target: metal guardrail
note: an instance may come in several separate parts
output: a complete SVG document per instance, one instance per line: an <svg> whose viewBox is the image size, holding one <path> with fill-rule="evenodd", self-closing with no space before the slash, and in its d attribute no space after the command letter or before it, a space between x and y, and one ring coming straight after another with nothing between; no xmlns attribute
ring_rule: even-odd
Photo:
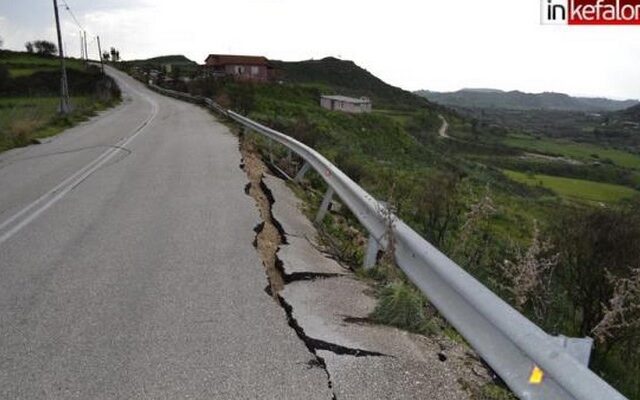
<svg viewBox="0 0 640 400"><path fill-rule="evenodd" d="M578 339L550 336L465 271L399 219L394 219L391 225L395 241L395 257L398 265L446 319L472 346L520 399L622 400L626 398L586 367L592 342L590 338ZM365 266L373 266L378 249L385 248L389 225L389 215L385 207L318 152L294 139L230 110L225 110L210 99L168 90L151 85L154 90L170 96L205 105L245 127L277 142L294 152L306 162L294 180L298 180L311 168L320 174L329 187L318 215L323 216L334 193L349 208L370 234Z"/></svg>

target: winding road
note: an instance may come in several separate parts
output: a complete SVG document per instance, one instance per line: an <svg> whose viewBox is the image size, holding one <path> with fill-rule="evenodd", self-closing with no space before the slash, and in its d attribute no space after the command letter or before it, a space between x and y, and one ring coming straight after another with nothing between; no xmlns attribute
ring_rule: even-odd
<svg viewBox="0 0 640 400"><path fill-rule="evenodd" d="M263 266L252 244L260 218L253 200L243 192L248 181L242 169L237 137L202 108L157 95L123 73L109 69L123 91L124 103L42 144L0 154L0 399L209 399L214 398L235 399L264 398L331 399L325 370L313 367L313 356L288 325L283 309L265 294L266 279Z"/></svg>

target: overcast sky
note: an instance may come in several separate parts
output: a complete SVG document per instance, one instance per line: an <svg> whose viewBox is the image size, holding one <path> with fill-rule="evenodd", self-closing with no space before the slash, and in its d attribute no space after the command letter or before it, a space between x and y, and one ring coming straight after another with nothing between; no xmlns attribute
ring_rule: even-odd
<svg viewBox="0 0 640 400"><path fill-rule="evenodd" d="M425 89L447 91L468 87L494 88L532 92L553 91L573 94L619 98L640 98L640 26L622 27L557 27L540 25L540 0L415 0L323 0L66 0L80 22L91 36L100 34L104 48L116 46L124 59L144 58L169 54L183 54L201 64L208 53L224 53L262 55L272 59L297 60L334 56L352 60L387 82L408 90ZM52 0L0 0L0 32L5 48L22 49L25 41L41 38L55 40ZM67 52L77 56L80 51L78 29L68 12L62 9L63 28ZM93 42L91 51L95 55L97 51Z"/></svg>

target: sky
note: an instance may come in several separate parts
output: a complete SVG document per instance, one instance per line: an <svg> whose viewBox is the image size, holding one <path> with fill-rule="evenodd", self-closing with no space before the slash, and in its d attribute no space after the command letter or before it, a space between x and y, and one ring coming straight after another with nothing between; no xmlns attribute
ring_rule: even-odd
<svg viewBox="0 0 640 400"><path fill-rule="evenodd" d="M103 48L117 47L123 59L135 59L172 54L182 54L202 64L209 53L263 55L271 59L290 60L318 59L329 56L352 60L388 83L409 90L453 91L463 88L491 88L532 92L554 91L576 95L609 97L617 99L640 98L640 26L540 26L540 0L393 0L63 0L58 0L62 5L61 12L65 49L70 56L78 56L80 52L79 29L63 5L67 3L91 39L90 53L98 57L94 35L100 35ZM52 0L0 0L0 36L4 41L4 48L22 50L26 41L37 39L56 40Z"/></svg>

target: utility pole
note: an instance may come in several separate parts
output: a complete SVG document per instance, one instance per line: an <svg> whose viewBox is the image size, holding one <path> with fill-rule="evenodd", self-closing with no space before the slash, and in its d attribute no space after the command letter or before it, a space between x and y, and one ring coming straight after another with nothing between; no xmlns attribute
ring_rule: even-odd
<svg viewBox="0 0 640 400"><path fill-rule="evenodd" d="M97 43L99 52L99 56L102 72L104 75L104 64L101 49L100 39L98 35L97 37Z"/></svg>
<svg viewBox="0 0 640 400"><path fill-rule="evenodd" d="M88 46L86 36L86 31L83 31L84 43L84 49L85 59L87 62L87 64L89 59Z"/></svg>
<svg viewBox="0 0 640 400"><path fill-rule="evenodd" d="M82 35L82 31L80 31L80 36L79 34L80 40L80 50L81 50L80 54L80 58L83 60L85 59L84 52L84 43Z"/></svg>
<svg viewBox="0 0 640 400"><path fill-rule="evenodd" d="M59 108L59 112L63 114L68 114L71 110L71 106L69 100L69 96L68 85L65 62L62 38L59 19L59 12L58 7L57 0L53 0L54 9L57 33L58 44L61 69L61 96Z"/></svg>

